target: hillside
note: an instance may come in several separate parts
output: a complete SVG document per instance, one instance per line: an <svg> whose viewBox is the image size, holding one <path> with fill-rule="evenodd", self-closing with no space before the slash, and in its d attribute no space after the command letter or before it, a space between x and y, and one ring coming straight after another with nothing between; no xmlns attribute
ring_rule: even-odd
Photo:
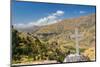
<svg viewBox="0 0 100 67"><path fill-rule="evenodd" d="M78 28L80 35L81 33L84 37L82 41L82 44L86 45L84 46L88 45L88 41L87 43L88 39L89 41L93 39L94 36L95 38L95 22L96 24L95 19L95 14L92 14L87 16L82 16L78 18L76 18L66 19L60 22L53 24L44 26L37 30L34 34L43 39L46 38L48 39L46 40L53 41L58 40L60 43L64 41L67 42L64 40L71 40L70 37L73 33L74 34L76 26Z"/></svg>
<svg viewBox="0 0 100 67"><path fill-rule="evenodd" d="M93 15L84 16L80 16L82 17L76 18L66 19L54 24L44 26L39 29L36 33L49 33L53 32L54 34L54 32L58 33L63 32L69 30L74 30L76 24L77 26L79 23L79 27L82 27L80 28L88 26L86 27L90 27L90 26L95 24L95 14L91 14Z"/></svg>

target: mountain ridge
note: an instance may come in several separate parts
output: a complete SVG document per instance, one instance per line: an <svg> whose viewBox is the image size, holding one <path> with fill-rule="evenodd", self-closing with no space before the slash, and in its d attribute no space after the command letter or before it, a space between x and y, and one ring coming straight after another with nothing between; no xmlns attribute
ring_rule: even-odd
<svg viewBox="0 0 100 67"><path fill-rule="evenodd" d="M87 18L87 21L90 20L92 21L92 18L95 21L94 17L95 17L95 13L92 14L91 15L81 16L80 17L76 17L76 18L64 19L65 20L59 21L57 23L54 23L55 24L43 25L43 26L33 25L31 27L27 27L27 28L16 28L18 31L20 31L20 32L34 32L34 31L37 31L38 32L40 30L48 31L52 29L59 28L59 31L61 28L64 28L65 30L68 30L68 29L70 30L75 27L75 25L79 24L81 22L81 24L84 24L84 19L85 19L85 22ZM74 24L76 24L74 25ZM68 26L66 27L66 26Z"/></svg>

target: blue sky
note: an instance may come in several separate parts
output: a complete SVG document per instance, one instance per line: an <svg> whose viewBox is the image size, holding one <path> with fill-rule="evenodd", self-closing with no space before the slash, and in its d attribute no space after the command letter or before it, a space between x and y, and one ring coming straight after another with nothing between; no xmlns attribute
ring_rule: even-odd
<svg viewBox="0 0 100 67"><path fill-rule="evenodd" d="M38 3L34 2L36 3L32 2L22 2L16 1L18 2L13 2L12 5L12 24L19 25L25 25L25 24L27 25L32 24L30 25L38 23L39 24L45 24L46 21L48 21L48 24L54 21L54 22L59 21L65 19L77 17L85 15L88 15L96 12L95 10L95 6L85 6L77 5L65 4L67 5L63 4L58 4Z"/></svg>

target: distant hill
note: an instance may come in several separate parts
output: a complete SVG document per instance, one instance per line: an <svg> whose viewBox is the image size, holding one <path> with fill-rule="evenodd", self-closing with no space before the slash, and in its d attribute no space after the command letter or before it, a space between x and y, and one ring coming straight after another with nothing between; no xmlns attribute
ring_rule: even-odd
<svg viewBox="0 0 100 67"><path fill-rule="evenodd" d="M39 29L36 33L48 33L53 32L51 33L57 32L55 33L60 33L64 32L68 30L74 30L75 29L75 25L78 25L79 23L79 27L86 27L87 26L88 27L92 25L95 25L95 14L93 14L86 16L82 16L78 18L76 18L66 19L54 24L44 26Z"/></svg>
<svg viewBox="0 0 100 67"><path fill-rule="evenodd" d="M24 32L29 32L42 33L59 33L64 32L68 30L72 31L73 29L74 31L75 25L79 25L79 27L83 26L81 27L86 27L87 26L88 27L95 24L95 14L90 14L92 15L78 17L76 18L65 19L56 23L42 26L38 26L34 25L30 27L22 28L15 28L19 31Z"/></svg>
<svg viewBox="0 0 100 67"><path fill-rule="evenodd" d="M34 25L32 26L23 28L19 27L16 27L14 28L21 32L32 32L37 30L41 27Z"/></svg>
<svg viewBox="0 0 100 67"><path fill-rule="evenodd" d="M90 47L91 43L91 42L95 41L95 37L94 39L95 35L95 22L96 24L95 14L93 14L86 16L82 16L78 18L74 18L62 20L63 21L54 24L48 25L41 27L35 32L33 33L35 34L39 34L36 36L45 36L41 38L43 38L47 39L49 42L58 41L60 45L61 44L65 46L66 43L68 46L68 43L71 47L71 45L75 47L75 41L73 41L70 37L71 35L75 33L75 27L78 27L79 31L79 33L83 35L81 42L80 40L80 44L81 46L79 47L85 47L83 48ZM95 47L95 44L94 45Z"/></svg>

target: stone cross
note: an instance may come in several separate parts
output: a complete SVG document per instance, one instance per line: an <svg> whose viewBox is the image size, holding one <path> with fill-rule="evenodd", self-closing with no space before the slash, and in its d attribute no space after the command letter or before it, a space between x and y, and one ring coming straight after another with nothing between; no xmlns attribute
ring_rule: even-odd
<svg viewBox="0 0 100 67"><path fill-rule="evenodd" d="M76 53L78 56L80 52L79 51L79 42L81 38L81 36L83 35L79 34L78 27L76 27L75 30L75 34L71 36L71 38L75 38L76 48Z"/></svg>

